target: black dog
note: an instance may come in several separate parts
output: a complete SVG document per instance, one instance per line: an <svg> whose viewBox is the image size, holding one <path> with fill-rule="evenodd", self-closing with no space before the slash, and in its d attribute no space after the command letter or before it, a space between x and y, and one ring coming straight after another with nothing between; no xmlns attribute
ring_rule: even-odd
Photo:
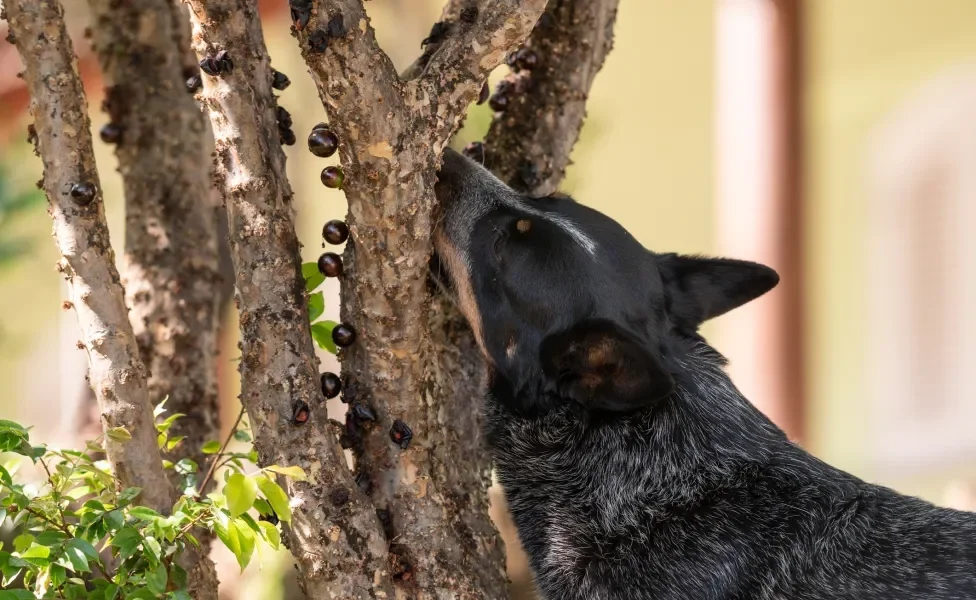
<svg viewBox="0 0 976 600"><path fill-rule="evenodd" d="M437 191L444 213L436 235L436 250L455 284L460 303L491 366L486 423L497 471L542 597L548 600L747 600L881 600L976 599L976 515L942 508L862 481L819 461L795 445L738 392L723 369L724 359L696 333L701 323L756 298L777 285L777 273L757 263L650 253L612 219L563 197L533 199L514 192L479 165L449 150L445 155Z"/></svg>

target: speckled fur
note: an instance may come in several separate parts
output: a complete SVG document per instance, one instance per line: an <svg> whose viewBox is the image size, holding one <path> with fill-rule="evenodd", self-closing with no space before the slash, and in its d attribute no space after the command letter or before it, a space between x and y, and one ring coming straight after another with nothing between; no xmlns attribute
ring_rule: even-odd
<svg viewBox="0 0 976 600"><path fill-rule="evenodd" d="M542 200L520 197L479 166L448 151L437 191L446 213L439 229L438 253L453 255L451 279L465 279L468 318L482 324L480 341L491 366L491 383L486 402L486 427L499 478L543 600L976 600L976 514L946 509L865 482L821 462L797 446L740 394L724 371L724 359L696 333L699 323L752 299L775 285L775 274L760 265L653 254L645 250L616 223L567 199ZM574 387L558 380L576 364L564 361L557 377L547 366L547 341L595 317L611 335L645 349L659 368L646 379L674 381L658 398L596 398L587 395L586 379L578 378ZM647 382L626 372L635 362L629 354L609 377L630 379L615 390L628 391ZM613 359L613 344L575 359ZM568 347L570 352L591 339L583 336Z"/></svg>
<svg viewBox="0 0 976 600"><path fill-rule="evenodd" d="M819 461L791 442L737 391L724 371L722 357L702 342L689 342L680 359L676 394L648 411L596 421L567 405L535 418L520 417L490 395L487 401L487 427L499 477L531 565L541 597L550 600L768 600L899 600L976 598L976 516L930 504L862 481Z"/></svg>

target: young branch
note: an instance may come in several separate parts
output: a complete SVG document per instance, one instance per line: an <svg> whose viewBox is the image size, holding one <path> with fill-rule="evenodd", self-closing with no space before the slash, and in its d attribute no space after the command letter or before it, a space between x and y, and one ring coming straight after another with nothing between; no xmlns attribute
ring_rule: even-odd
<svg viewBox="0 0 976 600"><path fill-rule="evenodd" d="M173 462L188 457L201 466L207 458L200 452L204 443L219 436L216 366L219 289L221 282L217 267L216 206L211 197L211 143L208 122L186 87L186 78L199 70L184 70L183 57L189 50L188 38L182 45L175 15L184 12L173 0L147 0L119 3L114 0L89 0L94 24L93 42L106 84L106 99L103 106L111 120L101 132L115 143L125 194L126 231L123 279L130 315L142 358L150 370L149 393L153 404L167 398L167 410L188 416L175 422L169 434L187 438L173 451Z"/></svg>
<svg viewBox="0 0 976 600"><path fill-rule="evenodd" d="M450 418L462 410L447 386L451 375L437 369L430 351L429 295L427 287L436 173L442 151L491 70L526 37L545 0L487 0L475 13L467 12L463 26L448 27L437 41L438 50L424 55L432 68L404 84L387 56L379 49L360 0L292 0L295 32L329 118L330 127L339 137L350 233L344 257L342 320L357 332L355 344L341 351L345 401L373 406L378 422L367 426L355 451L358 475L370 484L372 503L381 512L390 547L390 563L398 593L407 597L502 598L507 592L497 537L483 508L487 469L482 448L468 447ZM391 441L391 431L398 420L412 429L413 439L406 448ZM343 27L329 27L341 18Z"/></svg>
<svg viewBox="0 0 976 600"><path fill-rule="evenodd" d="M488 75L503 62L507 54L523 42L539 18L548 0L483 0L477 3L467 0L455 0L445 12L456 17L447 17L440 22L445 31L443 40L433 40L421 60L426 63L416 82L420 98L436 99L436 105L430 106L429 113L436 117L435 139L447 142L463 118L469 105L476 99Z"/></svg>
<svg viewBox="0 0 976 600"><path fill-rule="evenodd" d="M124 485L142 488L141 502L162 513L170 511L175 496L162 467L146 383L146 368L141 361L124 301L124 294L114 262L91 141L86 97L75 66L76 58L64 24L62 6L55 0L6 0L6 12L11 32L26 68L24 77L31 95L31 111L35 120L29 131L44 165L43 187L48 198L55 240L62 257L57 266L67 279L72 306L76 309L83 342L89 358L89 378L101 408L104 430L124 426L132 440L117 443L106 436L106 450L114 472Z"/></svg>
<svg viewBox="0 0 976 600"><path fill-rule="evenodd" d="M511 95L506 110L497 114L485 139L487 165L504 181L516 188L538 196L554 193L563 177L586 114L585 105L592 84L612 46L618 0L550 0L545 13L536 26L525 45L537 57L538 67L508 76L512 87L518 91Z"/></svg>
<svg viewBox="0 0 976 600"><path fill-rule="evenodd" d="M300 268L299 244L293 222L292 193L285 176L285 156L280 147L271 82L272 76L255 0L189 0L194 47L200 59L214 58L222 51L228 52L217 76L204 75L203 104L210 114L216 145L218 186L223 190L230 227L230 245L236 273L242 342L242 401L249 415L261 464L299 465L310 475L308 482L287 482L294 512L287 539L299 565L306 593L310 598L359 598L365 595L393 597L380 525L372 506L359 490L329 429L310 335L304 283ZM307 423L292 417L307 410Z"/></svg>

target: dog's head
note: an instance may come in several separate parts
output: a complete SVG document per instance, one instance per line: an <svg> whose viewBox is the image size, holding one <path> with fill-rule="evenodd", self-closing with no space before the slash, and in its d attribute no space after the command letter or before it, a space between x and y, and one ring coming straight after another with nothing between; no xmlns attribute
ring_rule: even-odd
<svg viewBox="0 0 976 600"><path fill-rule="evenodd" d="M538 403L540 397L575 403L592 410L629 412L644 407L672 393L674 385L671 349L681 338L695 337L700 324L762 295L776 285L779 276L770 268L750 262L652 253L643 247L617 221L565 197L530 198L509 188L480 165L449 149L445 154L436 189L442 213L435 235L436 252L454 284L460 305L493 371L494 388L503 388L514 403ZM540 406L518 406L529 411Z"/></svg>

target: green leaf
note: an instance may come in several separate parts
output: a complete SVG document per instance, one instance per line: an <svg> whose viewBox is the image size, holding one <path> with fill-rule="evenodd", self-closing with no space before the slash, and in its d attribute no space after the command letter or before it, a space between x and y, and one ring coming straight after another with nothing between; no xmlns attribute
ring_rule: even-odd
<svg viewBox="0 0 976 600"><path fill-rule="evenodd" d="M18 552L23 552L27 550L31 545L35 539L33 535L27 534L21 534L13 540L14 549Z"/></svg>
<svg viewBox="0 0 976 600"><path fill-rule="evenodd" d="M193 600L191 596L187 592L183 591L170 592L167 596L168 600Z"/></svg>
<svg viewBox="0 0 976 600"><path fill-rule="evenodd" d="M33 593L27 590L0 590L0 600L35 600L35 597Z"/></svg>
<svg viewBox="0 0 976 600"><path fill-rule="evenodd" d="M296 466L282 467L278 465L272 465L265 468L265 470L273 472L290 478L296 481L304 481L307 479L307 475L301 467Z"/></svg>
<svg viewBox="0 0 976 600"><path fill-rule="evenodd" d="M88 559L83 552L79 548L66 546L65 553L74 571L82 573L91 571L88 564Z"/></svg>
<svg viewBox="0 0 976 600"><path fill-rule="evenodd" d="M111 440L118 443L124 443L130 441L132 438L131 434L123 427L114 427L106 431L106 436Z"/></svg>
<svg viewBox="0 0 976 600"><path fill-rule="evenodd" d="M203 453L209 455L216 454L220 451L221 443L215 440L210 440L203 445L202 450Z"/></svg>
<svg viewBox="0 0 976 600"><path fill-rule="evenodd" d="M171 452L176 446L186 438L186 436L176 436L169 439L166 443L166 449Z"/></svg>
<svg viewBox="0 0 976 600"><path fill-rule="evenodd" d="M125 596L125 600L157 600L155 594L147 589L139 589L130 593Z"/></svg>
<svg viewBox="0 0 976 600"><path fill-rule="evenodd" d="M168 580L168 576L167 569L165 564L161 564L156 568L151 570L146 573L146 584L149 590L155 594L163 594L166 590L166 584Z"/></svg>
<svg viewBox="0 0 976 600"><path fill-rule="evenodd" d="M177 472L184 474L189 473L197 473L199 468L196 462L188 458L184 458L179 461L175 465Z"/></svg>
<svg viewBox="0 0 976 600"><path fill-rule="evenodd" d="M131 527L126 527L122 529L112 538L111 545L118 549L120 557L123 559L133 555L143 540L139 532L135 529Z"/></svg>
<svg viewBox="0 0 976 600"><path fill-rule="evenodd" d="M8 432L16 434L27 439L28 434L28 430L16 422L0 419L0 433L4 433ZM308 264L316 265L316 263L310 263Z"/></svg>
<svg viewBox="0 0 976 600"><path fill-rule="evenodd" d="M309 321L312 322L316 321L324 312L325 305L323 292L318 292L308 297L308 309Z"/></svg>
<svg viewBox="0 0 976 600"><path fill-rule="evenodd" d="M175 421L181 418L187 416L182 413L174 413L166 418L163 422L157 425L156 426L157 431L162 433L167 431L171 428Z"/></svg>
<svg viewBox="0 0 976 600"><path fill-rule="evenodd" d="M262 536L265 540L273 549L278 550L280 545L280 531L273 525L266 521L259 521L258 525L261 530Z"/></svg>
<svg viewBox="0 0 976 600"><path fill-rule="evenodd" d="M216 535L236 557L242 571L248 564L254 549L254 534L246 525L236 520L229 520L223 512L219 512L214 522L214 527Z"/></svg>
<svg viewBox="0 0 976 600"><path fill-rule="evenodd" d="M151 558L151 562L154 563L160 560L162 556L162 551L160 543L152 536L146 536L143 545L145 555Z"/></svg>
<svg viewBox="0 0 976 600"><path fill-rule="evenodd" d="M288 497L282 488L276 483L264 475L259 475L254 478L263 495L277 515L280 520L284 522L290 522L291 514Z"/></svg>
<svg viewBox="0 0 976 600"><path fill-rule="evenodd" d="M233 435L233 438L237 441L242 443L246 443L251 441L251 437L249 433L245 430L236 430Z"/></svg>
<svg viewBox="0 0 976 600"><path fill-rule="evenodd" d="M50 547L57 545L64 541L68 537L63 532L56 530L46 530L38 534L34 541L37 544Z"/></svg>
<svg viewBox="0 0 976 600"><path fill-rule="evenodd" d="M322 320L311 325L311 333L314 341L319 347L335 355L337 351L336 345L332 339L332 331L336 325L336 321Z"/></svg>
<svg viewBox="0 0 976 600"><path fill-rule="evenodd" d="M223 491L227 499L229 511L232 517L236 517L246 512L252 507L258 491L258 486L254 479L238 473L231 475L226 484Z"/></svg>
<svg viewBox="0 0 976 600"><path fill-rule="evenodd" d="M302 263L302 274L305 281L306 290L311 293L324 282L325 277L318 269L317 262Z"/></svg>
<svg viewBox="0 0 976 600"><path fill-rule="evenodd" d="M262 498L257 498L254 503L254 508L262 515L271 515L273 511L270 505L267 501Z"/></svg>
<svg viewBox="0 0 976 600"><path fill-rule="evenodd" d="M143 520L152 520L161 517L161 515L155 511L147 507L139 506L133 506L129 511L130 516Z"/></svg>

